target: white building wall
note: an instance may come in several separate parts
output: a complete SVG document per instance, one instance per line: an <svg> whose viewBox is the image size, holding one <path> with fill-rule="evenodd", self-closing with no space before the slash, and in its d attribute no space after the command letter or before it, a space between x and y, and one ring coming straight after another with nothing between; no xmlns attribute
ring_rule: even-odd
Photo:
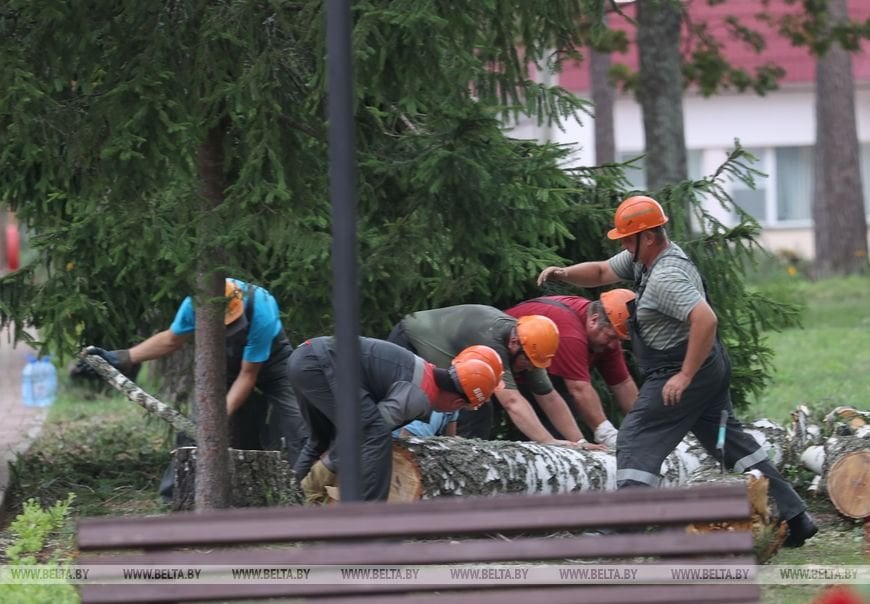
<svg viewBox="0 0 870 604"><path fill-rule="evenodd" d="M810 220L779 222L776 215L775 166L772 149L777 147L813 146L815 138L815 91L809 86L792 86L770 93L763 97L752 94L723 94L708 98L688 94L684 99L684 122L687 149L700 152L701 174L712 174L723 161L737 138L744 148L766 149L765 162L758 168L769 175L760 186L766 188L767 210L761 242L772 251L787 250L810 259L814 254L812 227ZM595 165L594 126L592 117L583 116L580 122L572 121L564 125L564 130L539 128L530 123L519 124L512 131L512 136L552 141L573 146L576 150L574 157L577 165ZM642 153L645 147L641 108L631 97L617 98L614 109L616 153ZM856 115L859 143L870 146L870 85L866 85L856 91ZM707 208L727 224L732 219L716 203Z"/></svg>

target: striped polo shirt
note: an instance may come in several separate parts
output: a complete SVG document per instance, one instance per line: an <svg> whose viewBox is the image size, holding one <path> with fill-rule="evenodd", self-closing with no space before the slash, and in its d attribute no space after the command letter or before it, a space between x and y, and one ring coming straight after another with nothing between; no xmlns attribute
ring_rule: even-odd
<svg viewBox="0 0 870 604"><path fill-rule="evenodd" d="M636 289L641 293L637 306L637 317L642 338L650 348L661 350L672 348L687 341L689 333L688 316L698 303L705 299L703 282L699 271L680 247L672 243L655 259L650 270L644 271L643 264L632 262L632 254L625 250L609 259L609 265L620 278L636 282L640 276L640 287Z"/></svg>

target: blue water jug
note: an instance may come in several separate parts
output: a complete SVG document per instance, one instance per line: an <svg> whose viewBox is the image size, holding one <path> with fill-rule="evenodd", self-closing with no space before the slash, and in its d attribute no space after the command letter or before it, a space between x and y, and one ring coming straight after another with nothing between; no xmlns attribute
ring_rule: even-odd
<svg viewBox="0 0 870 604"><path fill-rule="evenodd" d="M37 364L39 371L39 379L34 381L34 388L39 383L39 396L34 390L34 397L36 400L37 406L44 407L50 406L55 400L57 393L57 373L49 355L39 360Z"/></svg>
<svg viewBox="0 0 870 604"><path fill-rule="evenodd" d="M51 403L55 402L58 392L58 375L57 370L50 357L46 357L47 367L47 371L49 378L49 390Z"/></svg>
<svg viewBox="0 0 870 604"><path fill-rule="evenodd" d="M37 359L28 354L26 366L23 368L21 381L22 385L22 402L24 406L31 407L36 406L33 384L34 382L34 375L37 371Z"/></svg>

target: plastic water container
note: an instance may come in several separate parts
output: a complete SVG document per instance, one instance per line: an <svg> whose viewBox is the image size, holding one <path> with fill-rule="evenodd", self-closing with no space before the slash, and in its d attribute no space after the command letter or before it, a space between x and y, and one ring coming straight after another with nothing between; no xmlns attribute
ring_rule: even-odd
<svg viewBox="0 0 870 604"><path fill-rule="evenodd" d="M31 407L37 406L34 394L34 390L33 386L35 377L35 373L37 373L37 360L35 357L28 355L26 364L22 372L22 402L24 406Z"/></svg>
<svg viewBox="0 0 870 604"><path fill-rule="evenodd" d="M24 405L30 407L49 407L54 401L57 394L57 372L49 357L39 358L29 357L22 374L22 400Z"/></svg>
<svg viewBox="0 0 870 604"><path fill-rule="evenodd" d="M53 404L57 395L58 379L56 369L49 355L41 359L37 364L41 366L40 369L41 379L45 386L42 400L38 400L40 406L49 406Z"/></svg>

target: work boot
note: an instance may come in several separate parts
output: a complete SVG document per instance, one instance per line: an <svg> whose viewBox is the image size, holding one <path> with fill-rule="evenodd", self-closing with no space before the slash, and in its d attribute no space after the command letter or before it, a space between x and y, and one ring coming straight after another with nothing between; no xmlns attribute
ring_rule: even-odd
<svg viewBox="0 0 870 604"><path fill-rule="evenodd" d="M783 547L794 548L801 547L807 539L811 538L818 532L818 528L809 513L805 511L786 522L789 527L789 535L783 543Z"/></svg>

